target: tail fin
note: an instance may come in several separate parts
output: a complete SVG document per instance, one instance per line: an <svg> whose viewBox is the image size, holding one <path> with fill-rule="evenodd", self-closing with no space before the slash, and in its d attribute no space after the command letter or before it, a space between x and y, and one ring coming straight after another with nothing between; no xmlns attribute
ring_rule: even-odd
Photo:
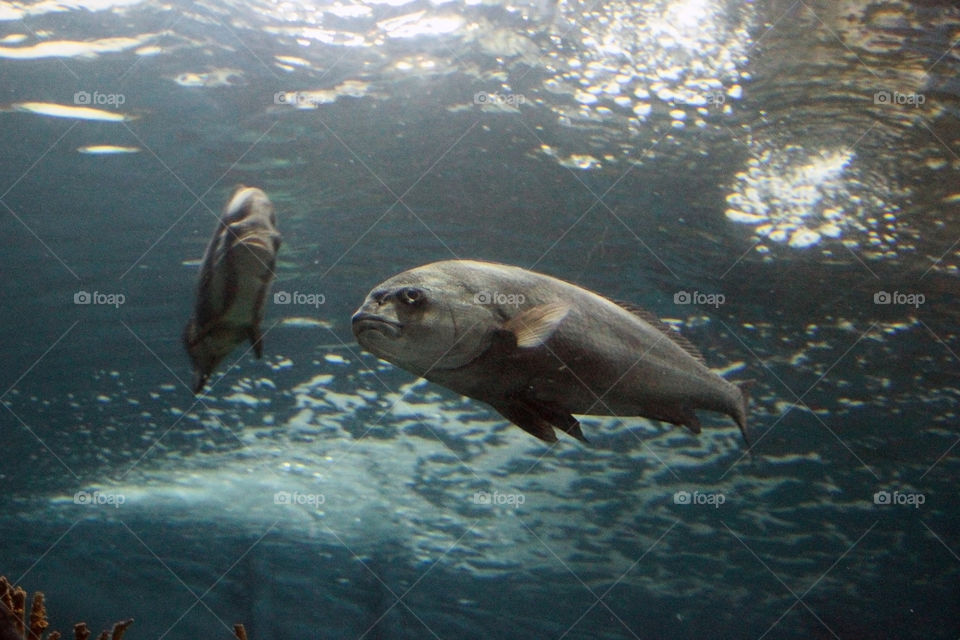
<svg viewBox="0 0 960 640"><path fill-rule="evenodd" d="M747 447L748 451L752 451L752 443L748 434L747 425L747 413L749 405L750 395L750 391L756 382L755 380L736 381L736 385L740 391L741 397L741 404L737 412L735 419L739 427Z"/></svg>

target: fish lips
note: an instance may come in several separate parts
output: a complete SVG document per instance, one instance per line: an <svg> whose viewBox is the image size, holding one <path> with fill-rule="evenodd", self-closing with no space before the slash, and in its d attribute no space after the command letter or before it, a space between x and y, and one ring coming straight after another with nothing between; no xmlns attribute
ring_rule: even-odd
<svg viewBox="0 0 960 640"><path fill-rule="evenodd" d="M251 250L256 249L266 252L270 252L274 250L273 242L271 238L252 234L239 239L238 244L250 248Z"/></svg>
<svg viewBox="0 0 960 640"><path fill-rule="evenodd" d="M352 319L352 329L354 334L359 338L362 334L373 331L377 332L386 337L393 338L401 338L403 325L398 322L392 321L377 315L365 312L357 312Z"/></svg>

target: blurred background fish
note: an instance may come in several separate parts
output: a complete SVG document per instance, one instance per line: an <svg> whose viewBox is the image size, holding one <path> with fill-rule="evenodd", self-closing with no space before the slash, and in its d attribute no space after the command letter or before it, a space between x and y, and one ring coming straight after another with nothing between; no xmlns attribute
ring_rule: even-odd
<svg viewBox="0 0 960 640"><path fill-rule="evenodd" d="M277 252L281 243L281 236L277 230L274 208L266 194L259 188L240 186L229 201L203 258L194 312L184 331L184 342L194 367L193 390L199 392L216 366L244 340L249 340L257 358L262 358L261 325L264 313L264 302L273 278Z"/></svg>

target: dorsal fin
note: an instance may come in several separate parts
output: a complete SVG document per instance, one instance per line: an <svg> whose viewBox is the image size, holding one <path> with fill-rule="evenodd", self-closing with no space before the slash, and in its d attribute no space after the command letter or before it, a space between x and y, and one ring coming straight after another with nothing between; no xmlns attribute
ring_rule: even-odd
<svg viewBox="0 0 960 640"><path fill-rule="evenodd" d="M614 303L647 323L664 334L677 345L702 364L706 364L704 357L697 348L685 337L680 333L664 322L657 316L651 312L632 303L615 300L610 300Z"/></svg>

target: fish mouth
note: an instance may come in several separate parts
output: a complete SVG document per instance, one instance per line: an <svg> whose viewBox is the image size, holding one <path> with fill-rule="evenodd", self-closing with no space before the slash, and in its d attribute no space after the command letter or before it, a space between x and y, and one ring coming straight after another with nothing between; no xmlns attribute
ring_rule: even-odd
<svg viewBox="0 0 960 640"><path fill-rule="evenodd" d="M251 249L256 248L266 251L272 251L273 247L269 242L267 238L264 238L262 234L254 233L250 233L236 239L236 244L245 246Z"/></svg>
<svg viewBox="0 0 960 640"><path fill-rule="evenodd" d="M359 335L369 331L376 331L387 337L398 338L401 336L403 325L401 324L370 313L361 312L354 315L352 319L352 328L355 335Z"/></svg>

